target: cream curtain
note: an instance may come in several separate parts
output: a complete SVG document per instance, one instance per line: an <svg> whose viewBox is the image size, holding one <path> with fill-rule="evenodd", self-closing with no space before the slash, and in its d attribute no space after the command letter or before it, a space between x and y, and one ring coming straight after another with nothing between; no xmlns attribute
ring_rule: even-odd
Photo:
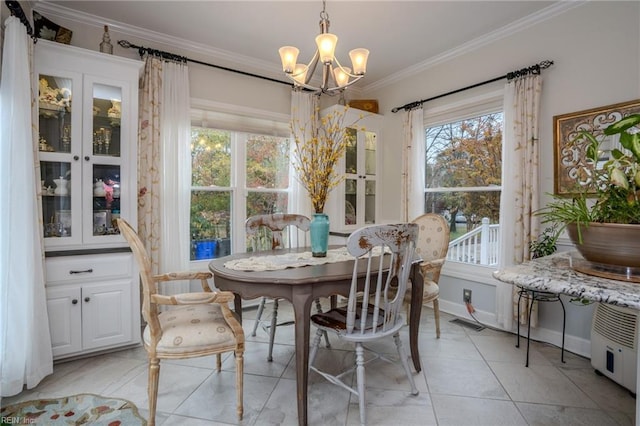
<svg viewBox="0 0 640 426"><path fill-rule="evenodd" d="M160 196L160 203L162 210L160 242L161 240L159 269L164 272L189 270L189 213L191 184L190 157L191 124L190 119L190 99L188 69L186 63L164 62L162 67L161 128L161 166L162 173L160 179L162 190ZM164 295L189 292L189 281L161 285L160 289Z"/></svg>
<svg viewBox="0 0 640 426"><path fill-rule="evenodd" d="M504 101L503 176L500 217L501 231L501 249L499 267L503 268L529 259L529 245L531 240L537 237L539 230L539 218L533 214L539 207L539 141L538 136L540 100L542 81L540 74L535 74L512 80L506 83ZM509 284L500 283L497 287L497 322L509 331L513 326L512 318L518 306L513 304L517 297L516 292L517 288ZM524 305L521 310L525 320L528 309ZM532 326L536 325L537 317L532 316Z"/></svg>
<svg viewBox="0 0 640 426"><path fill-rule="evenodd" d="M404 221L410 221L424 213L425 164L425 149L424 116L423 108L421 107L405 112L403 116L403 142L402 207L402 217Z"/></svg>
<svg viewBox="0 0 640 426"><path fill-rule="evenodd" d="M149 254L154 274L188 269L189 249L190 157L190 112L188 68L185 64L166 62L152 56L147 56L140 90L138 166L138 184L139 188L138 207L138 232ZM163 294L174 294L189 291L189 282L184 282L159 289Z"/></svg>
<svg viewBox="0 0 640 426"><path fill-rule="evenodd" d="M160 179L161 155L161 141L160 100L162 87L162 60L152 56L147 56L139 91L139 125L138 158L138 233L149 255L153 274L159 274L160 250L160 229L161 223L160 214L161 210L160 197L162 190Z"/></svg>
<svg viewBox="0 0 640 426"><path fill-rule="evenodd" d="M301 183L297 176L297 172L293 166L295 161L294 151L293 134L291 137L291 148L290 161L291 190L289 198L289 212L305 215L311 219L313 210L307 191ZM291 121L299 123L303 125L313 119L319 102L319 97L315 95L294 89L293 88L291 96Z"/></svg>
<svg viewBox="0 0 640 426"><path fill-rule="evenodd" d="M9 396L21 393L24 385L32 389L46 376L53 372L52 353L44 281L44 257L40 195L40 168L38 156L38 138L33 123L36 123L35 95L32 91L31 82L35 81L31 64L33 60L33 42L28 36L25 28L16 17L10 17L6 20L2 63L9 66L3 66L0 87L0 180L3 184L0 194L0 292L0 396Z"/></svg>

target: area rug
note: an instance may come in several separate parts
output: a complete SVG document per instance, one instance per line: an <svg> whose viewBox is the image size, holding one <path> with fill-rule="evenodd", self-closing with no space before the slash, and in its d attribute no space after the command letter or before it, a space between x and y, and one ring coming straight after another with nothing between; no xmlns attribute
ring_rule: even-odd
<svg viewBox="0 0 640 426"><path fill-rule="evenodd" d="M80 394L76 395L52 399L40 399L23 402L1 408L1 425L10 424L75 425L95 425L114 426L147 425L146 420L141 417L136 406L131 402L126 400L101 396L93 394Z"/></svg>

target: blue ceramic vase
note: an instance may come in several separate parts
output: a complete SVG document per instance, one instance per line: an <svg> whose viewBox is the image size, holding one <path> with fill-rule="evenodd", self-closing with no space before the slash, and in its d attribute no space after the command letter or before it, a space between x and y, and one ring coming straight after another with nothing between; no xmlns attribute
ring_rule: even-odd
<svg viewBox="0 0 640 426"><path fill-rule="evenodd" d="M329 227L330 223L327 215L323 213L314 213L310 225L310 234L312 257L326 257L328 248L329 232Z"/></svg>

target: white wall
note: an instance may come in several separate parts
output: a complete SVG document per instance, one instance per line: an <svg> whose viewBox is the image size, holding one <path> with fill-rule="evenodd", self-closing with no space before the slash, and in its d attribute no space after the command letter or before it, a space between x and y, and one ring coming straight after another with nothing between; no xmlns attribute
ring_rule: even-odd
<svg viewBox="0 0 640 426"><path fill-rule="evenodd" d="M640 98L640 2L588 2L545 21L428 69L420 74L367 94L367 98L379 99L384 120L381 137L384 147L384 160L381 217L385 220L399 219L401 202L398 188L401 184L400 168L402 163L400 150L402 130L401 113L394 114L389 111L395 107L484 81L545 60L553 60L555 65L543 72L540 139L541 153L541 205L549 199L544 193L553 193L553 116ZM495 292L494 287L444 276L441 300L460 314L467 314L460 308L462 287L471 286L474 290L474 306L491 317L495 312ZM584 339L588 341L592 309L570 305L568 309L567 333L576 337L576 345L585 348ZM561 328L561 311L557 303L541 305L540 326L559 338L558 332ZM467 96L488 92L504 85L505 80L430 103L424 104L426 114L434 107Z"/></svg>

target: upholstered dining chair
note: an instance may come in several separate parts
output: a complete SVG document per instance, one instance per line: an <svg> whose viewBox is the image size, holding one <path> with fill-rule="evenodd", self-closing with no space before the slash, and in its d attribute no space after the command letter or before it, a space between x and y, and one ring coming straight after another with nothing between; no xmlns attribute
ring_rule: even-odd
<svg viewBox="0 0 640 426"><path fill-rule="evenodd" d="M365 364L377 359L391 361L387 356L376 353L364 347L365 343L392 337L395 343L401 363L408 378L412 394L417 396L418 392L408 362L408 356L401 342L399 331L405 324L402 312L402 306L409 278L418 232L418 225L411 223L367 226L356 231L348 238L347 245L349 253L355 257L351 287L346 308L335 308L325 313L316 314L311 317L312 324L317 327L317 332L310 350L309 363L310 370L317 372L330 382L346 389L358 396L361 423L366 425L365 384ZM341 340L355 344L355 366L337 375L318 369L314 364L323 331L335 333ZM366 262L367 272L362 289L358 284L363 281L357 274L359 262ZM356 369L356 389L344 382L342 378ZM365 349L374 353L374 357L365 361L364 356ZM362 298L361 294L369 294L370 298ZM382 255L386 251L390 253Z"/></svg>
<svg viewBox="0 0 640 426"><path fill-rule="evenodd" d="M304 215L279 213L250 216L245 223L245 229L249 244L248 248L252 251L272 250L288 248L304 247L308 245L308 233L310 226L310 219ZM277 319L279 303L277 299L273 299L273 305L270 325L264 326L262 316L267 298L263 297L260 302L251 335L255 336L259 324L269 331L269 342L268 361L272 362L273 345L277 326L293 324L291 321L278 324ZM316 308L321 312L320 302L316 299ZM329 342L327 337L327 347Z"/></svg>
<svg viewBox="0 0 640 426"><path fill-rule="evenodd" d="M439 292L439 277L447 256L449 244L450 230L447 220L441 215L434 213L426 213L414 219L413 222L419 226L419 236L416 245L416 255L422 258L422 263L420 264L421 272L424 278L423 305L432 301L436 330L436 338L440 337ZM408 317L410 307L411 297L410 284L409 289L405 295L405 305Z"/></svg>
<svg viewBox="0 0 640 426"><path fill-rule="evenodd" d="M143 343L149 359L148 395L149 403L149 425L154 426L155 420L158 386L161 359L178 359L207 356L215 354L217 371L221 371L221 353L233 352L235 356L236 372L237 414L240 421L243 416L243 373L244 333L241 325L227 305L235 299L232 292L213 292L207 282L213 275L208 272L183 272L152 275L150 261L146 251L137 234L125 220L118 218L118 228L129 244L140 269L143 295L142 315L147 324L143 333ZM157 284L161 282L167 282L176 280L200 280L204 291L167 296L158 294ZM166 305L171 307L163 312L159 312L158 305Z"/></svg>

